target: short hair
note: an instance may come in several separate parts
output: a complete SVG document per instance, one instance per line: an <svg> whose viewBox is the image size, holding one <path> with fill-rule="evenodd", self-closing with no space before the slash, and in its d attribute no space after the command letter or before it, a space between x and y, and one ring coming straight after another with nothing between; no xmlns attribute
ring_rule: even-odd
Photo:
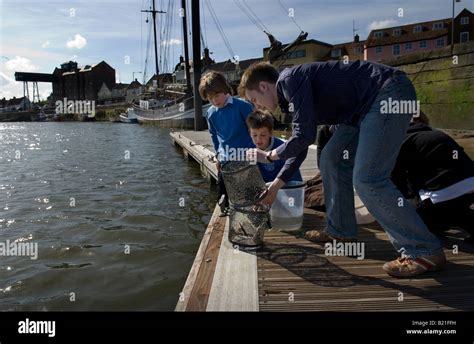
<svg viewBox="0 0 474 344"><path fill-rule="evenodd" d="M209 96L211 96L220 93L232 94L232 89L223 74L214 71L210 71L202 76L200 81L199 88L199 94L204 100L208 100Z"/></svg>
<svg viewBox="0 0 474 344"><path fill-rule="evenodd" d="M248 116L246 120L247 125L249 129L257 129L264 128L264 127L268 128L270 132L273 131L274 122L273 117L271 114L265 111L260 110L256 110L251 113Z"/></svg>
<svg viewBox="0 0 474 344"><path fill-rule="evenodd" d="M411 121L413 122L411 123L419 123L424 124L428 126L430 125L430 121L427 115L422 111L420 111L419 116L413 116Z"/></svg>
<svg viewBox="0 0 474 344"><path fill-rule="evenodd" d="M267 62L259 62L253 64L245 70L242 76L238 89L239 94L241 97L245 97L245 90L258 90L258 86L260 82L264 81L275 84L278 81L279 73L276 68Z"/></svg>

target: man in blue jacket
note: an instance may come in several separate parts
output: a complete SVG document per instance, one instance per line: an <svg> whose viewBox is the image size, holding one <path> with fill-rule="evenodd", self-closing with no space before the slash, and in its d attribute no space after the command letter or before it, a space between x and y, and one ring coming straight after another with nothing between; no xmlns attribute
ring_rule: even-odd
<svg viewBox="0 0 474 344"><path fill-rule="evenodd" d="M269 63L257 63L248 68L242 77L239 88L240 93L253 102L257 107L273 111L279 106L283 112L292 115L293 135L285 144L269 152L256 149L248 154L257 156L257 160L263 163L281 159L286 161L285 165L269 188L267 195L262 203L269 205L275 200L278 191L300 166L306 157L309 145L315 142L318 124L340 125L324 149L321 158L321 167L327 213L327 228L323 231L313 231L312 240L319 242L330 242L334 240L351 241L357 239L357 226L354 209L354 187L370 212L386 231L392 244L401 255L398 259L384 264L383 269L391 276L403 278L441 269L447 262L440 242L427 228L412 205L406 200L390 179L400 148L412 116L418 111L415 90L411 82L403 72L384 65L367 61L357 61L346 63L341 61L307 63L286 69L281 74Z"/></svg>

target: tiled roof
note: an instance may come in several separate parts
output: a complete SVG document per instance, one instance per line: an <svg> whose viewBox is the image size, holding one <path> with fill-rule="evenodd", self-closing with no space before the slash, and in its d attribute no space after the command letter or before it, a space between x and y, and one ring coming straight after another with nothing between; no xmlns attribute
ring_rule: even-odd
<svg viewBox="0 0 474 344"><path fill-rule="evenodd" d="M364 59L364 45L367 41L361 41L357 42L350 42L338 44L334 45L329 53L325 56L324 60L330 60L335 58L331 56L331 52L338 49L341 49L341 56L338 58L341 58L346 55L348 56L350 60ZM354 50L355 47L361 47L362 49L361 53L356 53Z"/></svg>
<svg viewBox="0 0 474 344"><path fill-rule="evenodd" d="M123 89L127 88L130 84L118 83L112 88L115 89Z"/></svg>
<svg viewBox="0 0 474 344"><path fill-rule="evenodd" d="M20 105L22 101L23 101L25 97L20 97L22 98L13 98L9 100L6 101L6 106L11 106Z"/></svg>
<svg viewBox="0 0 474 344"><path fill-rule="evenodd" d="M135 88L140 88L142 86L141 83L136 80L133 81L133 82L129 84L128 88L132 89Z"/></svg>
<svg viewBox="0 0 474 344"><path fill-rule="evenodd" d="M446 19L436 20L427 22L417 23L406 25L375 30L372 30L369 35L367 41L367 47L371 47L395 44L417 41L434 39L448 34L448 28L451 23L451 18ZM439 29L433 29L433 23L443 23L443 28ZM401 34L397 36L392 34L395 29L401 29ZM383 37L379 38L375 38L375 32L383 32ZM419 32L414 32L415 26L421 26L423 31Z"/></svg>
<svg viewBox="0 0 474 344"><path fill-rule="evenodd" d="M230 72L235 71L237 65L230 60L225 61L216 63L210 65L206 70L210 71L210 70L218 72ZM264 59L260 58L253 58L251 59L243 60L239 61L239 66L240 70L244 70L248 68L251 64L262 61Z"/></svg>

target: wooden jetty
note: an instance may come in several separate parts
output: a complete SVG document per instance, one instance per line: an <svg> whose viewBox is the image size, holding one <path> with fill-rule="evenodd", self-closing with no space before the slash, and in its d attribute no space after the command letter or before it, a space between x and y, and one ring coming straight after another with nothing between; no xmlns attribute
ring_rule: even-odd
<svg viewBox="0 0 474 344"><path fill-rule="evenodd" d="M358 241L365 244L365 258L360 259L343 256L326 256L324 246L307 241L301 236L306 230L324 228L325 223L324 214L306 208L302 231L292 234L271 230L265 234L264 247L256 251L240 251L227 240L228 228L227 217L219 217L219 210L217 206L203 237L192 267L176 307L176 311L461 311L474 310L474 246L465 243L456 231L443 241L448 263L445 270L437 273L427 273L411 279L396 279L389 276L381 269L384 262L397 258L397 253L389 242L386 234L377 223L359 226ZM217 171L211 158L214 153L208 132L171 132L173 143L182 148L185 156L198 162L205 177L215 180ZM301 169L304 180L310 179L316 172L316 153L312 147Z"/></svg>

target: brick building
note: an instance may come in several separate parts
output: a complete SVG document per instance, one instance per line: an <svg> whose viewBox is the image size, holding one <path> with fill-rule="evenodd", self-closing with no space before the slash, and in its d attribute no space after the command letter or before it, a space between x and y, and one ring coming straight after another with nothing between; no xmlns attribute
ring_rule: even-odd
<svg viewBox="0 0 474 344"><path fill-rule="evenodd" d="M386 61L401 56L424 51L428 51L445 47L451 44L452 17L444 19L436 20L388 28L372 30L367 39L365 54L365 59L375 61ZM465 9L455 17L454 24L454 44L463 43L474 39L473 24L473 13Z"/></svg>
<svg viewBox="0 0 474 344"><path fill-rule="evenodd" d="M60 68L56 68L53 72L53 87L52 99L53 101L65 98L69 100L97 100L99 91L104 82L111 90L115 84L115 69L113 68L104 61L94 65L87 65L79 68L77 62L70 61L61 64Z"/></svg>

